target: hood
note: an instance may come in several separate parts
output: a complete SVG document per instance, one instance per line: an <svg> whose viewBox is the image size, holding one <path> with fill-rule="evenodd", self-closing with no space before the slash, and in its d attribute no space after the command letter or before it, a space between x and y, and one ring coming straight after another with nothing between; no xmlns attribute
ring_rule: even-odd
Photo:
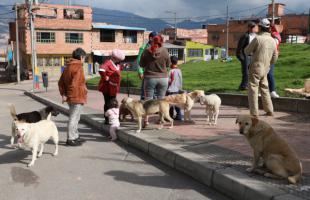
<svg viewBox="0 0 310 200"><path fill-rule="evenodd" d="M156 59L160 57L161 57L162 53L163 53L164 49L163 47L160 47L156 49L154 53L153 53L150 51L149 51L152 57Z"/></svg>
<svg viewBox="0 0 310 200"><path fill-rule="evenodd" d="M66 65L68 69L69 67L71 71L75 71L79 69L79 67L82 67L83 65L83 63L79 60L71 58L72 59L67 60Z"/></svg>

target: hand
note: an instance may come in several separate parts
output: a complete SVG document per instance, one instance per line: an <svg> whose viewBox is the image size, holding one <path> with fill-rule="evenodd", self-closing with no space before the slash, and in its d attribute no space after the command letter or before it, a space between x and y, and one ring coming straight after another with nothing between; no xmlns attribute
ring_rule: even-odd
<svg viewBox="0 0 310 200"><path fill-rule="evenodd" d="M62 96L62 104L66 102L67 102L67 97L66 96Z"/></svg>
<svg viewBox="0 0 310 200"><path fill-rule="evenodd" d="M142 81L144 79L144 75L143 74L139 74L139 77Z"/></svg>
<svg viewBox="0 0 310 200"><path fill-rule="evenodd" d="M109 81L109 77L107 75L105 78L106 81Z"/></svg>

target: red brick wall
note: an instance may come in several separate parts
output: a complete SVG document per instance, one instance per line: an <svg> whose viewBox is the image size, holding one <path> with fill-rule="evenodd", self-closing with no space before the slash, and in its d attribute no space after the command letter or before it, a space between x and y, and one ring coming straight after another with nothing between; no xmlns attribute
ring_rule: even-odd
<svg viewBox="0 0 310 200"><path fill-rule="evenodd" d="M286 35L302 35L306 36L307 34L309 20L308 15L286 15L281 18L281 22L283 26L283 34Z"/></svg>

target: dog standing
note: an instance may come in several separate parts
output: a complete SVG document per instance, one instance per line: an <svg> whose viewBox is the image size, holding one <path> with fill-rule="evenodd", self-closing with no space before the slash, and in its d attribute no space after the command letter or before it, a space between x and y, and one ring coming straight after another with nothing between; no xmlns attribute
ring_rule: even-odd
<svg viewBox="0 0 310 200"><path fill-rule="evenodd" d="M296 152L291 148L286 141L276 134L272 127L267 123L263 121L259 120L248 115L241 115L237 117L236 122L239 126L239 130L240 134L244 135L250 144L253 149L254 154L254 158L252 167L246 171L252 172L257 171L258 165L260 158L262 158L264 162L264 166L272 173L264 173L265 176L274 178L278 177L287 178L290 183L295 184L301 179L302 175L302 166L300 161L297 156Z"/></svg>
<svg viewBox="0 0 310 200"><path fill-rule="evenodd" d="M15 123L17 135L18 137L18 143L24 144L27 148L28 147L32 149L32 159L30 163L29 162L28 167L33 166L37 157L41 157L43 153L44 148L44 144L51 138L55 144L55 150L53 154L53 156L59 155L58 154L58 147L59 137L57 128L55 124L50 118L51 118L51 114L49 114L46 120L42 120L36 123L29 123L16 121ZM39 154L37 154L39 146L40 144L41 146Z"/></svg>
<svg viewBox="0 0 310 200"><path fill-rule="evenodd" d="M11 128L11 146L14 147L14 139L16 136L17 135L15 129L15 121L25 122L30 123L35 123L45 119L47 119L48 115L50 114L53 116L57 116L59 113L54 107L50 106L44 108L38 111L34 111L30 112L17 114L16 111L15 106L12 104L8 104L10 109L10 113L13 119L12 125ZM21 147L19 146L21 145L17 144L18 147Z"/></svg>
<svg viewBox="0 0 310 200"><path fill-rule="evenodd" d="M172 95L167 96L163 98L163 99L171 105L174 105L180 107L184 109L184 121L188 120L191 121L191 113L190 115L191 110L194 105L195 102L199 101L199 99L200 97L205 95L203 90L194 90L193 92L180 94Z"/></svg>
<svg viewBox="0 0 310 200"><path fill-rule="evenodd" d="M119 113L119 119L120 121L124 121L125 120L127 115L130 115L131 119L132 122L134 120L134 116L133 115L127 107L123 104L121 104L119 110L120 110Z"/></svg>
<svg viewBox="0 0 310 200"><path fill-rule="evenodd" d="M162 129L166 118L171 124L170 128L173 128L173 119L170 117L169 112L170 107L169 103L163 100L149 100L144 102L132 99L133 98L127 97L122 100L122 105L123 103L138 120L138 128L137 133L140 133L142 128L142 119L149 115L158 113L160 118L160 125L159 129Z"/></svg>
<svg viewBox="0 0 310 200"><path fill-rule="evenodd" d="M206 107L207 123L209 123L209 125L216 125L220 109L221 101L220 97L218 95L214 94L210 94L210 95L201 96L199 101L201 105L205 105Z"/></svg>

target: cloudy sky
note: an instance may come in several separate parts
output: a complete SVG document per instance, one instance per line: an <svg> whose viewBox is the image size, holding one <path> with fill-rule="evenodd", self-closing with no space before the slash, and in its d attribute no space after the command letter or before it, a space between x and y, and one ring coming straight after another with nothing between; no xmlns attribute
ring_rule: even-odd
<svg viewBox="0 0 310 200"><path fill-rule="evenodd" d="M199 19L202 17L208 18L222 16L225 14L226 6L226 0L71 0L71 4L77 4L90 5L94 7L98 7L129 12L146 17L153 18L160 18L171 17L171 14L166 13L166 11L176 11L179 18L188 17ZM229 0L231 15L238 17L248 16L252 14L257 14L264 11L264 6L271 2L271 0ZM277 1L275 2L286 3L286 12L304 12L308 13L310 5L309 0L285 0ZM24 0L1 0L0 4L12 4L15 2L24 2ZM56 3L64 3L70 0L45 0L45 2ZM243 12L237 12L241 10Z"/></svg>

